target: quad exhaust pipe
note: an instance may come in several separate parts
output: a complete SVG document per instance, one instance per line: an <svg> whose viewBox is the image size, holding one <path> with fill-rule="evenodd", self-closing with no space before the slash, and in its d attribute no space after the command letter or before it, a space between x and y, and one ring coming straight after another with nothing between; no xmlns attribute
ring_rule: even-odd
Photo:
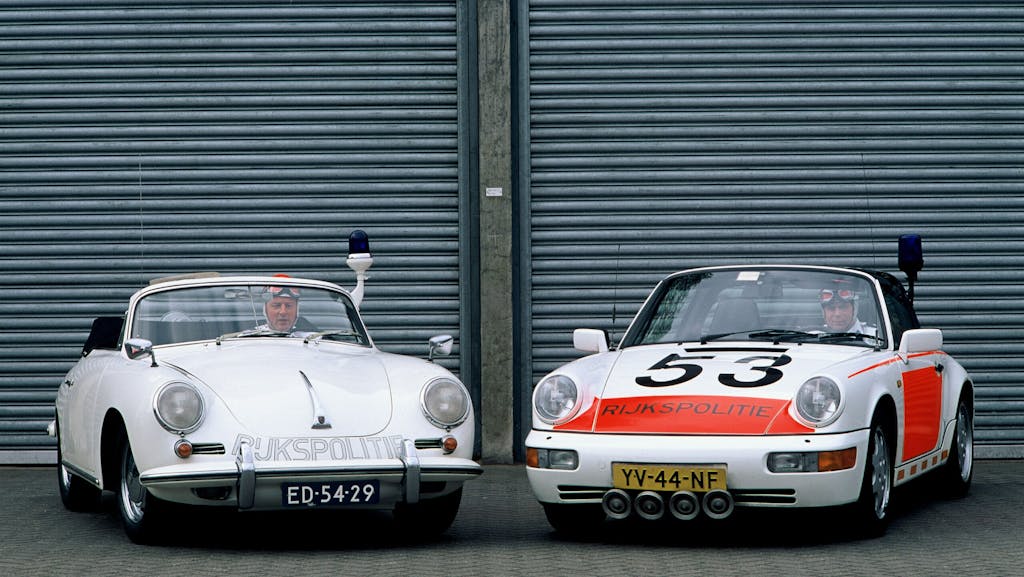
<svg viewBox="0 0 1024 577"><path fill-rule="evenodd" d="M634 512L640 517L647 520L656 520L662 518L667 510L675 518L684 521L694 520L702 510L709 518L719 520L730 517L736 505L731 494L724 490L714 490L704 494L703 499L689 491L679 491L672 494L666 502L662 494L652 491L643 491L632 497L626 491L619 489L611 489L605 493L602 499L602 508L608 517L615 520L622 520L631 516Z"/></svg>
<svg viewBox="0 0 1024 577"><path fill-rule="evenodd" d="M632 501L629 496L625 491L618 489L613 489L606 492L602 499L602 507L606 515L611 519L620 520L628 518L632 512Z"/></svg>
<svg viewBox="0 0 1024 577"><path fill-rule="evenodd" d="M634 501L634 506L638 515L642 518L649 520L655 520L659 519L664 515L665 509L665 502L661 495L653 491L643 491L637 495Z"/></svg>
<svg viewBox="0 0 1024 577"><path fill-rule="evenodd" d="M694 493L687 491L678 491L671 496L669 500L669 509L672 515L676 518L684 521L688 521L697 517L700 512L700 502L698 498Z"/></svg>

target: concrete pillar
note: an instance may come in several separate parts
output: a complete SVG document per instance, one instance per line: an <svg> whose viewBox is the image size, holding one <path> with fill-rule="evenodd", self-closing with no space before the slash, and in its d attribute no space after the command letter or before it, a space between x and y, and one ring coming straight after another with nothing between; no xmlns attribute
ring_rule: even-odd
<svg viewBox="0 0 1024 577"><path fill-rule="evenodd" d="M513 208L511 138L510 0L477 0L479 179L480 330L481 450L483 462L511 463L513 459L513 387L512 216Z"/></svg>

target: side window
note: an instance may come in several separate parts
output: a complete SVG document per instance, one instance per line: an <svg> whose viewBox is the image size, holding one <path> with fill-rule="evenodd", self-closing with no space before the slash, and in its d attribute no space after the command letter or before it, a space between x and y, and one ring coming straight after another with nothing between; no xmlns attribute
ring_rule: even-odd
<svg viewBox="0 0 1024 577"><path fill-rule="evenodd" d="M884 293L885 303L888 310L894 334L894 342L897 347L901 340L904 331L919 328L919 324L915 314L909 301L905 294L894 291L892 287L884 286Z"/></svg>

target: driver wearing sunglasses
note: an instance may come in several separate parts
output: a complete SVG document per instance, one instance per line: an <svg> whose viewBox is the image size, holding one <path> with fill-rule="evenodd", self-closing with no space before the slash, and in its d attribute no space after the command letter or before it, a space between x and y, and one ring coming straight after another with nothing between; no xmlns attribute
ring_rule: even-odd
<svg viewBox="0 0 1024 577"><path fill-rule="evenodd" d="M875 329L864 324L857 318L857 295L853 290L845 288L828 288L820 290L819 297L825 323L825 330L831 333L857 333L869 335L875 335Z"/></svg>

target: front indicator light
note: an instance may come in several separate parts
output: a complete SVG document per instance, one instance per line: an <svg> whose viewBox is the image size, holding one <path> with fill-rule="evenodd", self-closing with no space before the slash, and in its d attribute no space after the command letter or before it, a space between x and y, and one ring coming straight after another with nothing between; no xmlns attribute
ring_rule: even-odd
<svg viewBox="0 0 1024 577"><path fill-rule="evenodd" d="M190 457L193 453L193 446L191 442L182 438L176 442L174 446L174 453L180 458L184 459Z"/></svg>
<svg viewBox="0 0 1024 577"><path fill-rule="evenodd" d="M856 447L837 451L831 451L818 453L818 471L837 471L855 468L857 452Z"/></svg>
<svg viewBox="0 0 1024 577"><path fill-rule="evenodd" d="M448 435L443 437L441 441L442 448L446 454L450 454L456 450L458 446L458 440L453 436Z"/></svg>
<svg viewBox="0 0 1024 577"><path fill-rule="evenodd" d="M538 457L539 450L534 448L529 448L529 446L526 450L526 465L531 468L539 468L539 455Z"/></svg>
<svg viewBox="0 0 1024 577"><path fill-rule="evenodd" d="M837 471L851 469L856 465L856 447L842 450L817 452L796 452L772 453L768 455L767 466L772 473L796 473Z"/></svg>

